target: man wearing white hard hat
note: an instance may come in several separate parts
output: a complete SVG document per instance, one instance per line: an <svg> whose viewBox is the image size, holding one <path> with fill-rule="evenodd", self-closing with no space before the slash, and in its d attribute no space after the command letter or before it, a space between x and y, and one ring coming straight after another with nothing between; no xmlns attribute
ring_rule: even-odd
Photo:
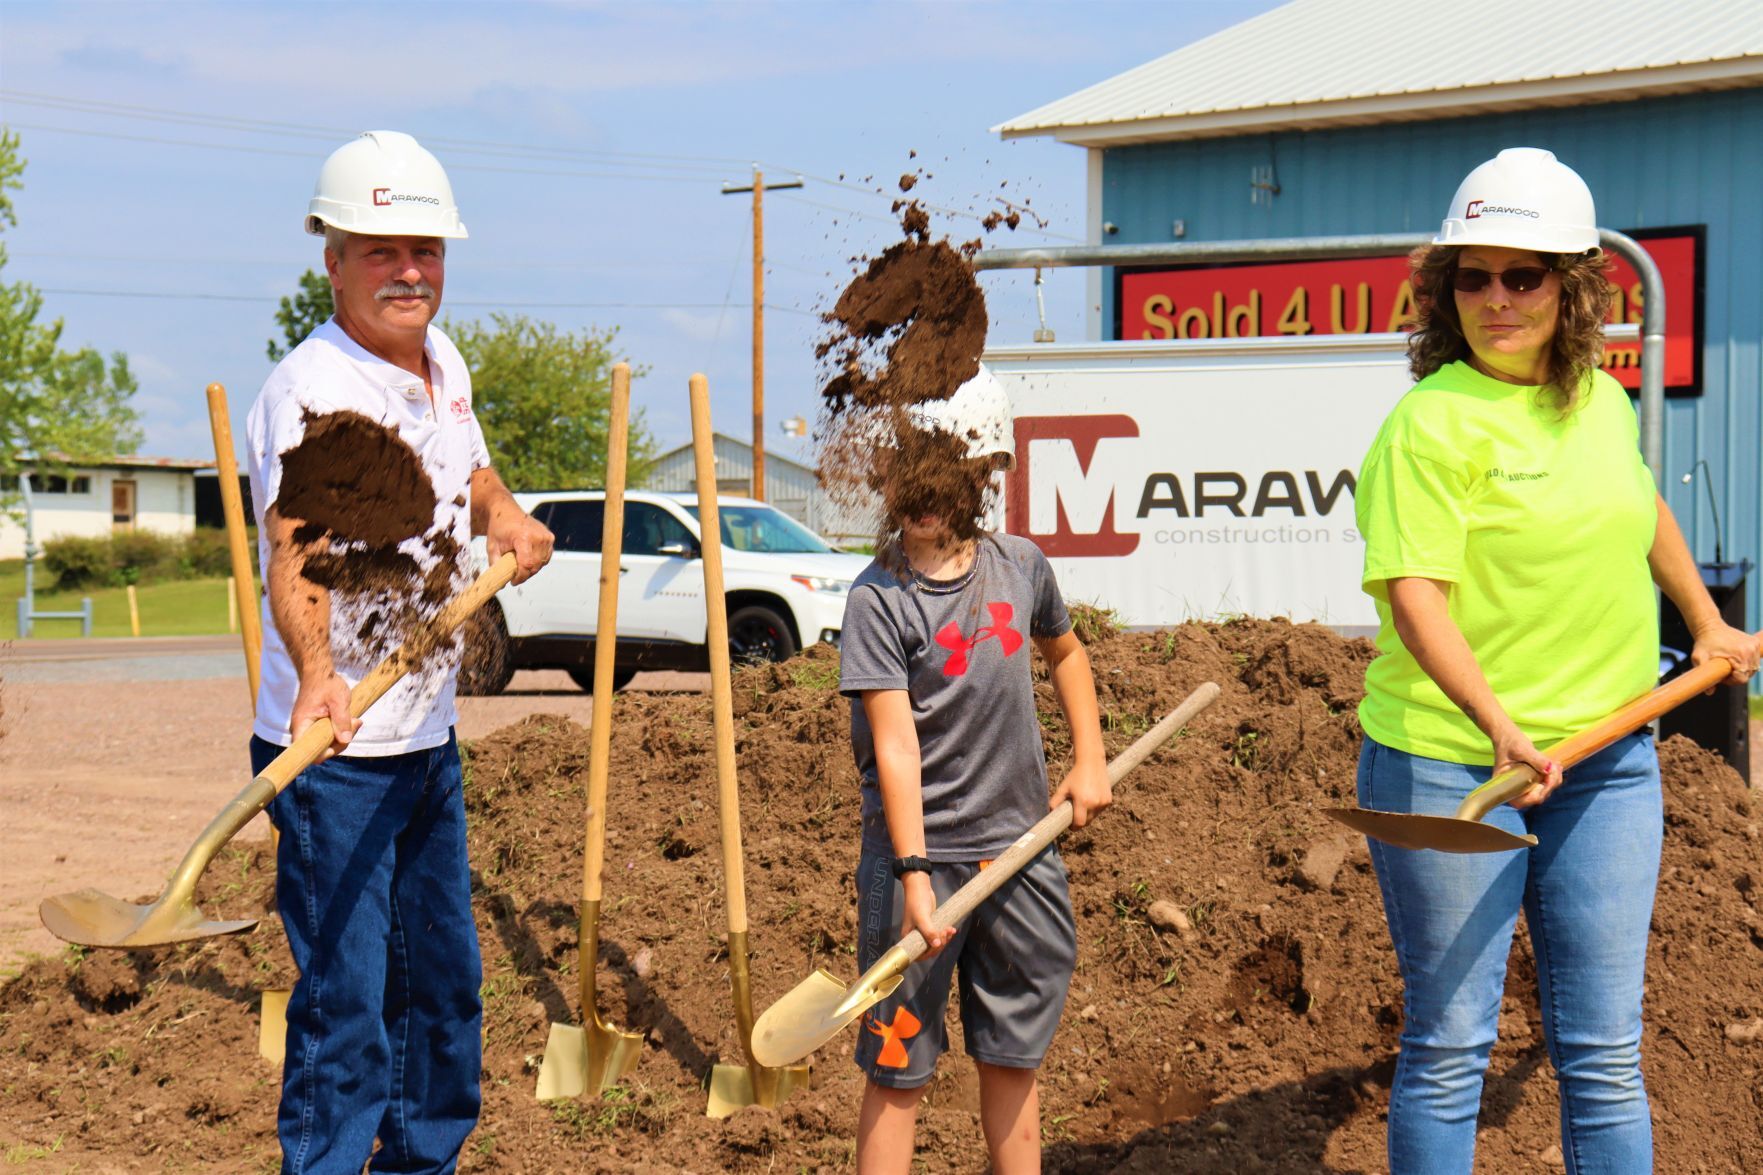
<svg viewBox="0 0 1763 1175"><path fill-rule="evenodd" d="M1469 1175L1484 1075L1496 1036L1512 936L1522 907L1534 948L1543 1032L1560 1088L1562 1154L1569 1173L1651 1171L1651 1123L1640 1063L1644 964L1662 843L1659 765L1649 732L1634 733L1563 772L1550 748L1654 686L1659 645L1655 585L1675 601L1696 635L1694 662L1726 656L1741 684L1757 667L1757 640L1725 625L1639 452L1637 418L1625 390L1599 367L1609 292L1592 195L1582 178L1544 149L1512 147L1468 173L1437 236L1411 257L1418 321L1408 345L1415 386L1390 413L1364 461L1355 500L1366 547L1363 581L1381 620L1359 715L1365 735L1356 783L1360 806L1383 811L1451 817L1470 791L1506 768L1530 767L1539 783L1485 821L1540 842L1530 851L1461 854L1369 844L1404 985L1404 1021L1388 1116L1389 1169L1397 1175Z"/></svg>
<svg viewBox="0 0 1763 1175"><path fill-rule="evenodd" d="M494 471L472 406L470 376L456 347L432 324L443 292L447 242L467 237L441 164L407 134L381 131L364 134L327 158L308 209L306 232L321 236L337 313L279 362L250 411L246 433L266 592L262 676L250 753L257 771L316 720L329 717L338 732L329 757L299 775L270 807L279 832L277 903L300 976L288 1004L286 1051L278 1124L285 1172L360 1172L363 1166L398 1172L450 1172L479 1112L481 962L471 910L460 762L453 730L456 653L435 671L404 677L357 723L349 713L349 689L371 668L348 597L303 577L306 555L327 544L300 532L303 519L282 516L283 455L300 444L314 419L351 411L396 432L429 476L436 502L427 557L453 567L424 567L425 578L460 583L472 535L486 535L491 560L513 550L520 583L548 561L552 536L521 510Z"/></svg>

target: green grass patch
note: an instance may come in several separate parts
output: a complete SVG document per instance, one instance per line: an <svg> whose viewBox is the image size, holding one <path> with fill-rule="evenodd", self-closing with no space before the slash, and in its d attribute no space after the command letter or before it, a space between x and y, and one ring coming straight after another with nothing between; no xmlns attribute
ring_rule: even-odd
<svg viewBox="0 0 1763 1175"><path fill-rule="evenodd" d="M142 637L226 634L228 630L227 580L223 577L146 584L136 587ZM78 611L82 595L93 600L93 635L97 637L126 637L131 635L126 588L100 588L87 591L50 592L43 589L52 580L39 563L37 568L35 606L38 611ZM17 600L24 595L24 560L0 560L0 640L17 637ZM64 638L81 636L80 620L39 620L34 623L33 638Z"/></svg>
<svg viewBox="0 0 1763 1175"><path fill-rule="evenodd" d="M1749 717L1753 720L1763 720L1763 696L1753 695L1748 699L1749 713Z"/></svg>

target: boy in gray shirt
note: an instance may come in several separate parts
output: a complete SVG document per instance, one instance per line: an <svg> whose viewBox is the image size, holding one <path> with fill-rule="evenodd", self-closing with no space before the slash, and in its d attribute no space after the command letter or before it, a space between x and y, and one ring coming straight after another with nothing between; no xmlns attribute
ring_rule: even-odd
<svg viewBox="0 0 1763 1175"><path fill-rule="evenodd" d="M859 1121L856 1159L860 1173L908 1171L918 1102L946 1045L944 1018L951 980L958 978L966 1049L979 1068L982 1123L995 1172L1039 1171L1040 1139L1037 1070L1058 1024L1075 960L1075 927L1062 861L1051 846L994 894L962 926L937 930L932 911L1055 805L1070 797L1078 827L1111 801L1089 660L1074 635L1050 566L1032 541L982 530L977 507L995 469L1013 464L1011 415L1002 388L984 367L947 400L914 407L910 419L932 442L927 449L905 436L878 479L894 537L851 587L841 638L841 692L852 698L852 739L862 782L862 846L859 873L859 969L866 969L904 933L918 928L932 949L909 969L899 989L864 1017L856 1058L868 1078ZM1033 691L1030 644L1047 660L1053 687L1072 732L1074 766L1051 799Z"/></svg>

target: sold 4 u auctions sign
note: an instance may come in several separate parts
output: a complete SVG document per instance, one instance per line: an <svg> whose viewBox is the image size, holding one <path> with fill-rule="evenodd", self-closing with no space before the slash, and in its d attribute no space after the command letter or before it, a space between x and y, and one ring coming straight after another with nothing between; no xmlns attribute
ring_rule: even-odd
<svg viewBox="0 0 1763 1175"><path fill-rule="evenodd" d="M1116 338L1122 340L1195 339L1361 334L1400 331L1413 319L1414 305L1406 256L1116 271ZM1700 395L1702 264L1702 226L1631 232L1662 270L1666 293L1665 383L1669 395ZM1627 261L1614 256L1609 276L1615 289L1608 320L1613 323L1640 323L1644 303L1639 279ZM1606 347L1603 365L1625 388L1639 389L1640 343L1623 341Z"/></svg>

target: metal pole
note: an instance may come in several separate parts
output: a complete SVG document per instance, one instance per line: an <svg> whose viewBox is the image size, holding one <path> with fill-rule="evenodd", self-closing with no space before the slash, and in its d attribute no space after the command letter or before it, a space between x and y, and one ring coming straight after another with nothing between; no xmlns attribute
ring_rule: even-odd
<svg viewBox="0 0 1763 1175"><path fill-rule="evenodd" d="M971 259L975 270L1171 264L1220 263L1261 260L1298 260L1407 252L1432 241L1429 234L1372 234L1368 235L1111 245L1090 245L982 251ZM1643 456L1657 483L1663 485L1665 296L1661 272L1648 254L1631 237L1609 230L1600 230L1601 243L1633 264L1643 288L1641 389L1639 426Z"/></svg>
<svg viewBox="0 0 1763 1175"><path fill-rule="evenodd" d="M1610 230L1600 230L1600 241L1606 249L1622 255L1635 269L1643 287L1642 348L1639 425L1643 457L1658 487L1664 486L1664 406L1665 293L1662 275L1653 259L1636 241L1622 233Z"/></svg>
<svg viewBox="0 0 1763 1175"><path fill-rule="evenodd" d="M30 483L33 472L25 469L21 473L19 482L25 511L24 584L24 597L20 611L19 636L21 640L30 636L34 611L34 561L38 553L34 538L34 503Z"/></svg>

